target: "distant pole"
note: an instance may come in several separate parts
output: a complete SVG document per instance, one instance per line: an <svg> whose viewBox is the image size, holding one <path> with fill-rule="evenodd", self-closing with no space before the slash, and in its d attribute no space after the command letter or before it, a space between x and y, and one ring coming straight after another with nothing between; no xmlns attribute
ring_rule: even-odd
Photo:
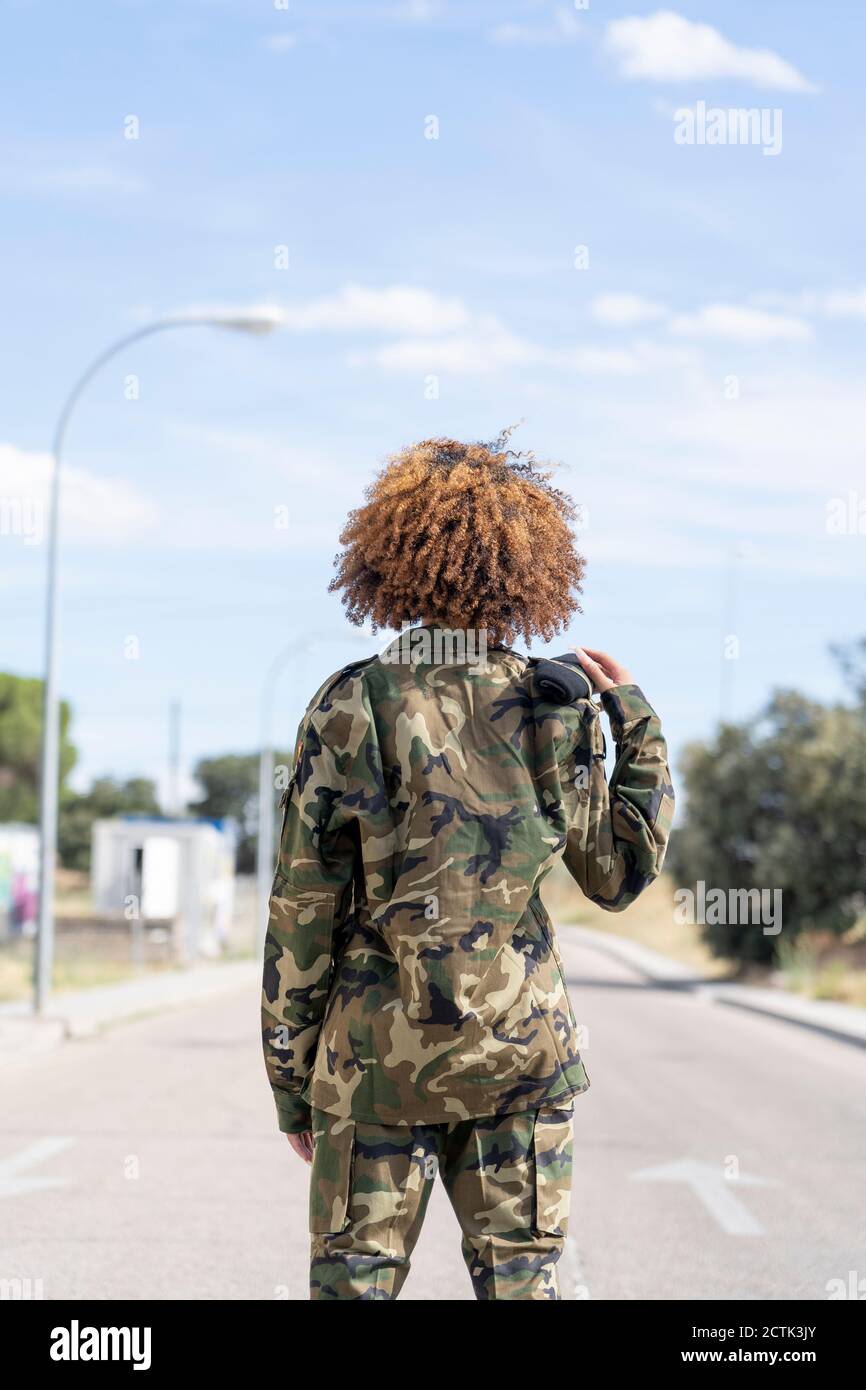
<svg viewBox="0 0 866 1390"><path fill-rule="evenodd" d="M60 768L60 715L56 682L58 635L57 622L58 556L60 484L60 451L65 420L62 415L54 448L54 463L51 484L48 547L41 773L38 913L34 991L34 1009L41 1014L46 1008L52 980L54 945L54 877L56 853Z"/></svg>
<svg viewBox="0 0 866 1390"><path fill-rule="evenodd" d="M60 413L53 440L46 583L45 654L40 790L39 907L35 961L34 1008L37 1013L44 1012L51 991L54 947L54 887L60 771L59 709L57 695L58 615L58 547L59 539L62 453L67 429L73 410L85 388L103 365L131 344L155 333L175 328L209 326L258 334L268 332L280 322L272 312L251 310L227 313L166 318L146 325L115 341L91 363L75 384Z"/></svg>
<svg viewBox="0 0 866 1390"><path fill-rule="evenodd" d="M169 709L169 784L168 811L173 816L179 816L181 810L180 787L180 772L181 756L180 749L181 727L181 702L176 699L171 701Z"/></svg>

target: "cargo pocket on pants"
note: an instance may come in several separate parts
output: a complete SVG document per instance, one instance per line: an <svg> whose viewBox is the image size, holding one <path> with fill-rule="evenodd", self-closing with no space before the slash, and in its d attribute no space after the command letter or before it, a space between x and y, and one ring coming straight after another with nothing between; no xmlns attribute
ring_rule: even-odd
<svg viewBox="0 0 866 1390"><path fill-rule="evenodd" d="M573 1150L573 1103L559 1107L544 1107L536 1112L533 1139L535 1185L535 1211L534 1226L536 1233L563 1236L567 1232L571 1193Z"/></svg>
<svg viewBox="0 0 866 1390"><path fill-rule="evenodd" d="M313 1129L315 1140L310 1179L309 1230L314 1234L335 1234L345 1229L349 1222L355 1149L355 1121L314 1114Z"/></svg>

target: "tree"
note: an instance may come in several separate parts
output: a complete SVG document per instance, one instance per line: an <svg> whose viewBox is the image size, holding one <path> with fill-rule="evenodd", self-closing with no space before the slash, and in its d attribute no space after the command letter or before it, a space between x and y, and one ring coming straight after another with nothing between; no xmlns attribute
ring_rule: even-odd
<svg viewBox="0 0 866 1390"><path fill-rule="evenodd" d="M18 821L34 823L38 820L39 776L41 752L43 685L42 680L0 673L0 822ZM60 789L76 761L76 751L69 740L70 708L65 700L60 707Z"/></svg>
<svg viewBox="0 0 866 1390"><path fill-rule="evenodd" d="M238 825L238 847L237 866L240 872L249 872L255 860L255 842L257 823L257 805L259 760L256 754L227 754L200 760L196 766L194 775L205 793L200 801L190 803L188 809L194 815L212 819L234 818Z"/></svg>
<svg viewBox="0 0 866 1390"><path fill-rule="evenodd" d="M253 872L255 868L258 821L259 754L229 754L201 760L196 766L195 775L204 790L203 798L187 807L191 813L202 817L220 819L230 816L237 821L239 829L237 868L240 873ZM287 755L275 754L275 766L286 765L288 761Z"/></svg>
<svg viewBox="0 0 866 1390"><path fill-rule="evenodd" d="M861 709L821 706L794 692L777 692L755 724L722 727L711 743L690 745L683 762L687 808L686 821L672 841L670 863L677 885L693 887L700 879L709 888L782 890L782 926L780 935L765 935L760 924L705 924L701 930L714 954L742 961L772 959L780 939L789 940L802 930L846 931L862 912L866 882L866 728Z"/></svg>
<svg viewBox="0 0 866 1390"><path fill-rule="evenodd" d="M59 819L58 846L61 861L66 867L87 870L90 864L92 827L95 820L129 814L160 815L154 782L144 778L134 778L122 782L105 776L94 781L89 791L82 794L67 792L62 799Z"/></svg>
<svg viewBox="0 0 866 1390"><path fill-rule="evenodd" d="M861 706L866 707L866 636L852 642L831 645L830 650L840 668L846 682Z"/></svg>

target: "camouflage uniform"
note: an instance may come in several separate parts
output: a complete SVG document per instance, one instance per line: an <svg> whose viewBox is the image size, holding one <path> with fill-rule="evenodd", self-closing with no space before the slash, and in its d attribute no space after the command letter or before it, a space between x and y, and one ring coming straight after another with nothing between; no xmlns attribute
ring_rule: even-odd
<svg viewBox="0 0 866 1390"><path fill-rule="evenodd" d="M466 1121L491 1120L514 1135L538 1113L556 1112L589 1086L553 929L539 895L540 882L561 857L587 897L613 911L627 907L662 868L674 799L659 720L636 685L619 686L601 697L617 744L618 760L608 787L599 709L590 698L555 704L540 695L528 659L506 648L489 648L485 664L388 661L388 653L343 669L322 685L304 715L284 807L279 860L272 891L263 983L263 1044L281 1130L301 1133L315 1121L327 1136L314 1162L311 1216L318 1287L327 1288L322 1241L345 1256L357 1231L324 1231L315 1204L342 1120L345 1192L369 1132L410 1130L386 1141L407 1163L407 1145L428 1143L432 1133L459 1217L461 1155L484 1140L467 1138ZM388 1254L393 1272L365 1296L384 1296L412 1242L412 1222L424 1209L407 1184L384 1181L380 1164L363 1182L390 1193L405 1216L405 1253ZM524 1127L521 1188L508 1187L521 1219L506 1234L526 1247L540 1174ZM464 1240L501 1244L500 1217L469 1199ZM378 1203L374 1222L391 1220Z"/></svg>
<svg viewBox="0 0 866 1390"><path fill-rule="evenodd" d="M446 1125L380 1126L313 1111L314 1161L311 1180L310 1223L312 1234L311 1295L313 1299L390 1299L396 1297L405 1279L438 1169L463 1231L463 1253L477 1299L558 1299L556 1268L567 1229L572 1159L572 1102L557 1108L519 1111Z"/></svg>

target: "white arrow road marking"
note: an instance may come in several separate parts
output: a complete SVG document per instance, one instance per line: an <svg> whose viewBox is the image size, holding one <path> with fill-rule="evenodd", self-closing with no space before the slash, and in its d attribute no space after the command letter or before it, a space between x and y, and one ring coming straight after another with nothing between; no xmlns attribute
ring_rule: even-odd
<svg viewBox="0 0 866 1390"><path fill-rule="evenodd" d="M18 1176L21 1171L42 1162L72 1146L74 1139L54 1136L41 1139L17 1153L0 1161L0 1198L16 1195L26 1192L64 1185L68 1179L33 1176Z"/></svg>
<svg viewBox="0 0 866 1390"><path fill-rule="evenodd" d="M763 1228L732 1189L738 1186L765 1186L774 1185L772 1181L742 1173L735 1179L726 1177L720 1164L705 1163L689 1157L659 1167L643 1169L632 1174L631 1179L641 1181L681 1182L690 1186L706 1208L726 1233L732 1235L759 1235L764 1233Z"/></svg>

